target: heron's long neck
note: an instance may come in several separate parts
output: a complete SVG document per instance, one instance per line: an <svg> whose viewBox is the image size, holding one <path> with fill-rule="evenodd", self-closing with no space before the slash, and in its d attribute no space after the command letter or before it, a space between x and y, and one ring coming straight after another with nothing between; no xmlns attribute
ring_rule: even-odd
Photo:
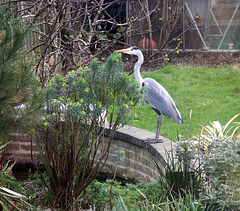
<svg viewBox="0 0 240 211"><path fill-rule="evenodd" d="M135 81L140 83L140 87L141 85L142 87L143 79L140 73L140 69L144 59L142 54L139 54L138 56L138 60L135 65L134 68L134 75Z"/></svg>

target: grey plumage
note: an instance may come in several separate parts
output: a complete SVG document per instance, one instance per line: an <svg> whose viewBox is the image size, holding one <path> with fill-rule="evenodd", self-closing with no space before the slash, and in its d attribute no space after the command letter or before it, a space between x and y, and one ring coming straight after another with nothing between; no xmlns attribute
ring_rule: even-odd
<svg viewBox="0 0 240 211"><path fill-rule="evenodd" d="M163 86L158 83L158 82L151 78L145 78L143 83L146 88L147 86L147 92L144 93L144 98L149 105L153 108L158 115L164 115L168 117L169 118L173 118L178 124L182 124L183 122L182 117L175 104L172 98Z"/></svg>
<svg viewBox="0 0 240 211"><path fill-rule="evenodd" d="M157 126L157 130L155 139L151 142L155 143L159 140L159 136L161 124L161 120L160 115L164 115L168 117L169 118L173 118L177 123L181 125L183 121L181 114L178 110L172 98L163 86L158 83L158 82L151 78L147 78L143 79L140 73L140 69L144 59L142 52L137 47L133 46L126 49L118 50L114 52L118 52L125 53L132 55L136 55L138 57L138 61L135 64L134 69L134 73L135 81L139 82L141 87L143 87L143 86L147 88L147 92L144 92L144 98L146 101L154 110L158 115Z"/></svg>

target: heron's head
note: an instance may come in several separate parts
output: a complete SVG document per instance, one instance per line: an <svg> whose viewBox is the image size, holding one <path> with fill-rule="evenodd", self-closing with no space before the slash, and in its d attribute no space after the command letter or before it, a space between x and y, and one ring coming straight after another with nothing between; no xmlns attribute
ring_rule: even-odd
<svg viewBox="0 0 240 211"><path fill-rule="evenodd" d="M131 46L131 47L125 49L117 50L113 51L115 52L124 53L132 55L134 55L139 56L137 55L142 54L141 50L137 47L135 46Z"/></svg>

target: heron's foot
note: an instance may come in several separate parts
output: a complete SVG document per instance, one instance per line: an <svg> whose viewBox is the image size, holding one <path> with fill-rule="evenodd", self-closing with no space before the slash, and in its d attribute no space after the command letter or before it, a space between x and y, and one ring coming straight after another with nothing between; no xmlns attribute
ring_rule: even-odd
<svg viewBox="0 0 240 211"><path fill-rule="evenodd" d="M153 144L158 143L163 143L163 139L148 139L144 141L146 142L145 143Z"/></svg>

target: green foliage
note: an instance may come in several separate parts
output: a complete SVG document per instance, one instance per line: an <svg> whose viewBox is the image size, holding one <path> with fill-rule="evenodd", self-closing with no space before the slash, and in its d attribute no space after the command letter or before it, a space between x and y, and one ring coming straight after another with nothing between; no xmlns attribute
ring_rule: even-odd
<svg viewBox="0 0 240 211"><path fill-rule="evenodd" d="M151 159L156 166L160 175L159 182L166 191L168 197L180 198L184 196L186 192L188 192L196 196L198 195L198 190L200 186L201 182L199 175L198 168L196 160L196 151L192 149L189 140L182 141L179 140L175 146L174 146L170 152L166 151L166 161L165 159L166 164L164 170L160 167L156 160L152 157Z"/></svg>
<svg viewBox="0 0 240 211"><path fill-rule="evenodd" d="M187 192L182 196L178 197L180 198L171 197L173 198L168 198L166 203L165 204L161 206L161 210L181 211L202 211L206 210L206 206L202 204L201 199L196 199L193 197L191 193Z"/></svg>
<svg viewBox="0 0 240 211"><path fill-rule="evenodd" d="M147 211L170 210L188 210L197 211L204 210L204 206L202 205L201 200L194 199L191 193L187 192L183 194L183 196L176 197L172 195L169 195L167 190L159 183L152 183L146 184L140 183L135 185L133 184L127 184L126 186L122 186L119 182L114 182L113 197L113 206L112 210L124 210L128 211L143 210ZM84 190L83 198L88 200L88 204L95 205L98 210L102 210L106 209L109 210L109 199L108 194L112 181L113 180L107 180L106 183L101 183L95 180Z"/></svg>
<svg viewBox="0 0 240 211"><path fill-rule="evenodd" d="M41 175L40 175L38 171L34 172L30 169L28 173L29 174L29 178L23 182L22 186L24 195L27 197L28 197L29 201L30 204L35 207L41 207L41 208L50 206L51 202L51 198L49 195L49 193L46 188L43 180L43 178L48 185L49 181L46 172L42 172Z"/></svg>
<svg viewBox="0 0 240 211"><path fill-rule="evenodd" d="M209 207L213 210L222 209L224 206L226 210L238 210L240 206L240 146L240 142L229 139L225 139L221 140L215 140L210 146L208 151L203 158L203 168L206 173L208 177L208 183L204 184L203 189L202 197L205 202L209 204Z"/></svg>
<svg viewBox="0 0 240 211"><path fill-rule="evenodd" d="M31 60L29 56L27 56L23 50L24 40L28 34L28 30L26 26L22 27L18 20L10 18L10 15L5 7L0 8L0 140L5 138L14 130L24 129L28 131L37 122L38 112L43 102L43 96L41 88L38 87L39 82L37 77L33 73L31 69Z"/></svg>
<svg viewBox="0 0 240 211"><path fill-rule="evenodd" d="M111 210L113 208L112 195L113 189L113 185L116 177L118 166L122 164L124 162L125 156L125 151L121 149L115 152L116 156L117 155L116 159L115 168L113 174L112 184L111 184L109 192L109 198L110 202L109 202Z"/></svg>
<svg viewBox="0 0 240 211"><path fill-rule="evenodd" d="M239 133L238 135L239 122L232 122L240 115L238 114L232 118L223 126L217 121L211 122L211 126L204 126L198 135L185 141L179 141L177 144L177 157L189 166L189 168L193 170L196 176L196 181L200 181L199 185L195 186L193 190L198 193L193 195L201 197L202 202L206 204L208 210L238 210L239 206L239 189L240 191L239 180L240 167L239 164L240 155Z"/></svg>
<svg viewBox="0 0 240 211"><path fill-rule="evenodd" d="M27 201L29 199L21 192L24 192L22 186L22 184L16 181L16 180L12 175L12 169L15 164L16 163L14 163L10 165L9 162L2 166L0 173L0 207L4 210L24 210L28 209L32 207Z"/></svg>
<svg viewBox="0 0 240 211"><path fill-rule="evenodd" d="M238 140L239 142L240 138L240 134L237 134L237 132L240 126L240 122L233 122L240 114L237 114L232 118L223 126L221 125L219 121L215 121L211 122L211 126L202 126L202 129L198 135L194 137L199 140L203 149L203 150L207 151L208 146L212 144L212 142L216 141L220 139L232 139L236 141Z"/></svg>
<svg viewBox="0 0 240 211"><path fill-rule="evenodd" d="M142 96L138 91L138 86L130 80L127 74L123 72L121 62L121 54L112 54L102 66L96 59L92 61L89 68L80 68L76 71L71 72L65 77L58 75L48 83L46 91L47 95L47 107L44 121L42 126L38 131L37 139L41 147L42 151L43 159L47 168L47 174L49 178L49 184L48 189L53 197L52 202L53 206L65 209L72 209L78 202L78 198L82 192L93 180L106 162L114 133L116 129L129 122L132 118L131 110L138 102ZM110 133L108 137L104 139L105 128L103 126L106 122L107 115L109 115L109 125Z"/></svg>
<svg viewBox="0 0 240 211"><path fill-rule="evenodd" d="M131 210L137 210L140 208L141 204L144 204L145 199L142 195L141 192L145 193L147 195L150 201L153 197L157 198L160 194L158 191L160 188L158 184L141 184L141 183L136 185L132 184L126 184L126 186L121 185L121 183L119 182L114 181L113 186L113 209L119 209L122 205L121 199L123 201L126 207ZM95 204L95 205L99 210L103 210L105 208L109 209L109 192L112 185L112 180L107 180L106 183L101 183L95 180L94 179L93 183L86 188L84 192L83 197L84 199L88 199L90 204ZM154 193L159 193L157 197Z"/></svg>

